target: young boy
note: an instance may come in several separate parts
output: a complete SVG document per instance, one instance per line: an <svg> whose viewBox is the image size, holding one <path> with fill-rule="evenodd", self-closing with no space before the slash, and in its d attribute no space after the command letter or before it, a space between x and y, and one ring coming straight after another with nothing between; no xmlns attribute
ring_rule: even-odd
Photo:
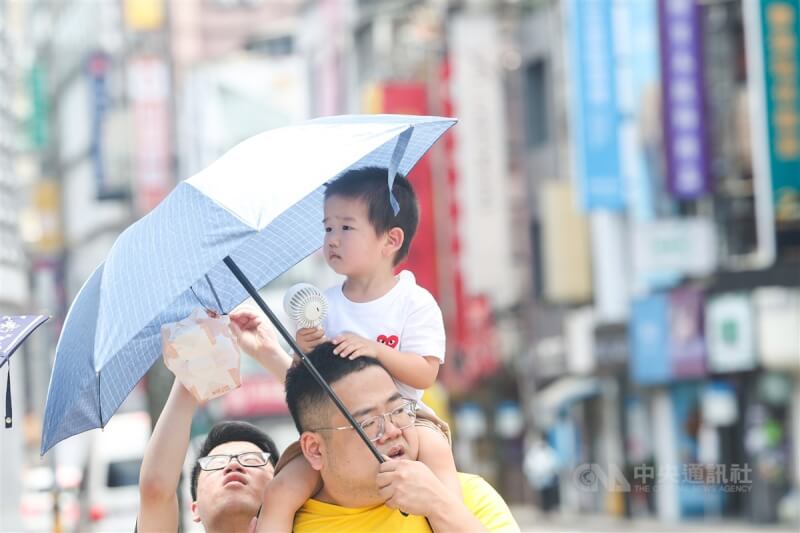
<svg viewBox="0 0 800 533"><path fill-rule="evenodd" d="M323 327L299 329L295 337L299 346L305 353L330 338L336 346L334 353L341 357L372 357L378 359L393 377L402 396L418 402L420 408L416 424L421 427L419 460L423 462L453 491L461 495L449 441L449 429L420 401L423 390L433 385L445 356L445 333L441 311L430 293L416 284L413 274L407 271L394 275L394 268L406 257L419 221L417 200L409 181L400 175L395 179L392 191L400 207L396 215L391 207L386 168L368 167L347 172L329 185L325 193L324 216L325 237L323 251L327 263L337 273L346 276L344 283L326 290L329 308ZM291 531L296 510L316 492L319 479L303 457L287 451L280 471L268 485L261 523L267 525L270 531Z"/></svg>

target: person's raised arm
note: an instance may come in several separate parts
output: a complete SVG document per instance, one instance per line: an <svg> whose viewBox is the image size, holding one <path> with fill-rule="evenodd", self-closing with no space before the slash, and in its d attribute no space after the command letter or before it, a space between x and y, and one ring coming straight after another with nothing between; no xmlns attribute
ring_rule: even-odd
<svg viewBox="0 0 800 533"><path fill-rule="evenodd" d="M231 329L235 336L240 347L257 361L282 383L285 381L286 373L292 363L292 359L278 343L276 331L264 314L258 310L248 306L241 306L230 313Z"/></svg>
<svg viewBox="0 0 800 533"><path fill-rule="evenodd" d="M176 494L190 439L191 422L198 403L176 378L165 406L160 415L146 449L140 472L140 506L137 521L137 529L138 533L177 531L180 516Z"/></svg>

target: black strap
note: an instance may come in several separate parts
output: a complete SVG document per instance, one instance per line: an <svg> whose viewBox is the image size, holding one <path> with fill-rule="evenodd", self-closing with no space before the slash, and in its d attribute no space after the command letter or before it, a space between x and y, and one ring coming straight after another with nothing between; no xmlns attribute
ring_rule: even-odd
<svg viewBox="0 0 800 533"><path fill-rule="evenodd" d="M10 369L11 363L9 358L8 365L6 395L5 423L5 428L12 428L12 397L11 392Z"/></svg>

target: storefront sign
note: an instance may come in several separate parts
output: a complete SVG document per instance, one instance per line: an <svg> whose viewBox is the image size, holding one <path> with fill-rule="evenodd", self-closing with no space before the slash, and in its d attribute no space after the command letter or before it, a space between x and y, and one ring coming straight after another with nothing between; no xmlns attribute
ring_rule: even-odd
<svg viewBox="0 0 800 533"><path fill-rule="evenodd" d="M547 180L542 183L540 191L540 209L542 229L541 241L543 290L545 299L552 303L576 303L589 301L592 295L592 277L588 222L585 215L578 211L575 203L572 184L567 180Z"/></svg>
<svg viewBox="0 0 800 533"><path fill-rule="evenodd" d="M573 133L575 181L578 185L582 208L586 210L604 209L621 210L625 208L625 192L620 165L618 131L619 123L612 26L612 0L571 0L569 4L569 16L566 16L568 43L570 50L569 62L572 92L571 120Z"/></svg>
<svg viewBox="0 0 800 533"><path fill-rule="evenodd" d="M777 287L763 287L755 290L753 295L756 314L756 325L758 353L764 367L777 370L789 370L800 371L800 290Z"/></svg>
<svg viewBox="0 0 800 533"><path fill-rule="evenodd" d="M703 325L703 294L700 289L692 287L684 287L670 293L670 356L673 375L680 378L703 377L706 372L706 352Z"/></svg>
<svg viewBox="0 0 800 533"><path fill-rule="evenodd" d="M134 202L137 214L142 215L147 213L152 209L167 195L174 185L171 166L171 145L169 104L170 84L169 73L166 63L161 58L146 56L133 58L129 65L128 74L128 87L134 114L136 158L135 165Z"/></svg>
<svg viewBox="0 0 800 533"><path fill-rule="evenodd" d="M751 299L749 293L730 293L712 296L708 301L705 311L705 331L708 347L708 368L714 372L730 372L750 370L756 366L756 359L754 335L754 319Z"/></svg>
<svg viewBox="0 0 800 533"><path fill-rule="evenodd" d="M634 301L631 313L631 329L630 333L631 351L631 377L634 382L641 384L654 384L665 383L670 379L672 372L669 356L669 298L663 294L656 294L645 298Z"/></svg>
<svg viewBox="0 0 800 533"><path fill-rule="evenodd" d="M712 220L696 217L694 218L679 218L655 220L649 223L636 224L633 228L633 262L635 271L639 277L645 277L650 273L669 272L681 275L704 276L713 272L717 265L717 242Z"/></svg>
<svg viewBox="0 0 800 533"><path fill-rule="evenodd" d="M627 327L623 325L602 325L596 327L594 333L594 345L595 357L598 369L602 371L613 372L619 371L627 367L630 350Z"/></svg>
<svg viewBox="0 0 800 533"><path fill-rule="evenodd" d="M795 235L795 247L800 243L800 0L767 0L761 2L764 42L764 56L766 87L768 132L770 143L770 161L772 186L779 251L782 247L783 241L791 233Z"/></svg>
<svg viewBox="0 0 800 533"><path fill-rule="evenodd" d="M708 193L710 188L705 131L703 70L703 57L701 45L702 33L700 5L694 0L659 0L664 134L667 168L667 181L670 192L680 199L695 198Z"/></svg>

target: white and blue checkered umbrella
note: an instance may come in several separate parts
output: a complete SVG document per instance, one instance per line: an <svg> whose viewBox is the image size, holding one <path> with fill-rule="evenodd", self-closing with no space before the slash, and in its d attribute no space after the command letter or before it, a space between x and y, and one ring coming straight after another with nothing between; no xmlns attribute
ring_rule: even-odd
<svg viewBox="0 0 800 533"><path fill-rule="evenodd" d="M323 235L321 230L324 184L351 168L374 166L387 167L390 183L397 171L406 175L430 147L456 120L448 118L390 115L361 115L322 118L262 133L239 144L206 169L178 185L160 205L120 235L104 263L99 266L80 290L68 313L57 347L43 423L42 454L60 441L78 433L105 425L128 394L161 354L160 326L187 317L199 301L217 303L227 312L246 299L249 294L223 261L229 256L254 286L262 287L322 245Z"/></svg>

